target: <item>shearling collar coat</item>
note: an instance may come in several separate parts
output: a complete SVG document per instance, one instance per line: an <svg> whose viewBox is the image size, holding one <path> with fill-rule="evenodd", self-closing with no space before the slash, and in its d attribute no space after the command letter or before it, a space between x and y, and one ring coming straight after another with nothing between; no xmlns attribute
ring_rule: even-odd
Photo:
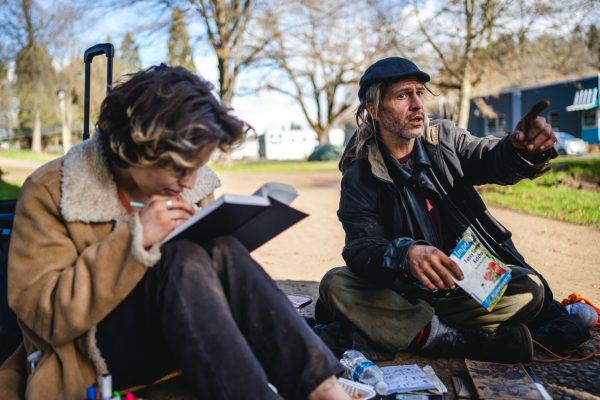
<svg viewBox="0 0 600 400"><path fill-rule="evenodd" d="M137 213L129 216L118 200L115 181L102 152L98 134L92 139L72 148L68 154L43 166L32 174L23 185L18 199L9 254L8 272L9 304L16 314L23 334L23 344L0 368L0 399L84 399L86 386L94 384L100 375L107 372L107 366L96 344L96 325L112 311L130 292L143 277L147 268L152 266L161 258L158 244L146 251L142 245L142 228ZM195 187L181 194L189 202L202 204L212 198L213 191L221 182L209 167L201 167ZM43 356L32 374L26 364L26 356L40 350Z"/></svg>

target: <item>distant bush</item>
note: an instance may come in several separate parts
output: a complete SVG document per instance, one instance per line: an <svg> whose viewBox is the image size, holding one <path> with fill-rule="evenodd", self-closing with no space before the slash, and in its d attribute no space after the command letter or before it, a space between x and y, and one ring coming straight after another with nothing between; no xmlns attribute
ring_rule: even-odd
<svg viewBox="0 0 600 400"><path fill-rule="evenodd" d="M310 155L307 160L310 161L332 161L339 160L343 152L343 148L328 144L323 144L325 145L320 145L316 147Z"/></svg>

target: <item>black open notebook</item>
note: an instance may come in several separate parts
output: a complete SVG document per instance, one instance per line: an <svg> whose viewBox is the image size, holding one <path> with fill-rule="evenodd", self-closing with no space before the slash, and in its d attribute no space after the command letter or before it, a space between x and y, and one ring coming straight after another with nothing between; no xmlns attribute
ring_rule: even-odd
<svg viewBox="0 0 600 400"><path fill-rule="evenodd" d="M177 239L187 239L203 245L220 236L234 236L251 252L308 215L288 205L297 197L297 193L292 186L280 183L267 183L252 195L240 195L224 194L206 207L197 211L194 215L173 230L161 243L165 243Z"/></svg>

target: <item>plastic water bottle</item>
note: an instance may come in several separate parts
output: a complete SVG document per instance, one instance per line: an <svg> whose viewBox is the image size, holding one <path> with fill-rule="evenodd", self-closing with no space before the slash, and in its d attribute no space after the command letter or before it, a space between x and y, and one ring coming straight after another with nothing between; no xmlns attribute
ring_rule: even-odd
<svg viewBox="0 0 600 400"><path fill-rule="evenodd" d="M387 394L388 386L384 379L383 373L379 367L371 361L364 357L364 355L358 351L354 350L348 350L343 353L343 357L340 361L344 367L347 376L354 381L366 384L372 386L379 395L383 395Z"/></svg>

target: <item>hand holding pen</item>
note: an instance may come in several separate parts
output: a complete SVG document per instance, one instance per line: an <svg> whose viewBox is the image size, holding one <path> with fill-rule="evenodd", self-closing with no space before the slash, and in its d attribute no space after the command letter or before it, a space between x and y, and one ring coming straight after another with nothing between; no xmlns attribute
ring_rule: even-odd
<svg viewBox="0 0 600 400"><path fill-rule="evenodd" d="M143 207L139 214L139 217L143 227L143 244L145 248L149 248L156 243L158 243L180 223L188 219L195 211L193 206L184 200L178 197L171 197L156 195L151 197L146 205L134 202L129 203L134 207L141 205Z"/></svg>

